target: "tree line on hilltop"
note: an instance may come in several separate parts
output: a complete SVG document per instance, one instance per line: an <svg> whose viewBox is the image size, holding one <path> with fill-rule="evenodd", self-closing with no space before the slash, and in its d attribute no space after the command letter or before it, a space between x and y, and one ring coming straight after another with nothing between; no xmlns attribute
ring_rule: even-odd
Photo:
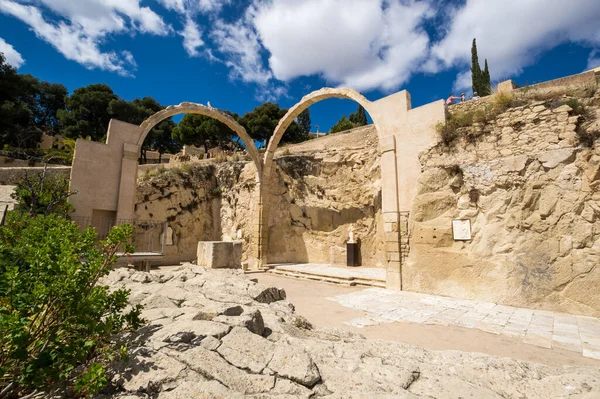
<svg viewBox="0 0 600 399"><path fill-rule="evenodd" d="M0 148L36 149L44 133L52 136L60 135L69 140L84 138L95 141L105 141L110 118L138 125L147 118L165 107L152 97L137 98L131 101L121 99L107 84L92 84L76 89L69 95L67 88L61 84L42 81L29 74L21 74L6 62L4 55L0 52ZM235 133L224 124L210 117L194 114L186 114L177 125L170 117L154 127L144 142L142 154L148 149L157 151L161 154L178 152L183 144L201 147L208 149L214 147L242 147ZM268 142L277 124L288 110L275 103L266 102L241 116L235 113L225 111L241 124L256 142ZM297 143L308 140L311 126L310 114L308 108L288 127L281 141L285 143Z"/></svg>

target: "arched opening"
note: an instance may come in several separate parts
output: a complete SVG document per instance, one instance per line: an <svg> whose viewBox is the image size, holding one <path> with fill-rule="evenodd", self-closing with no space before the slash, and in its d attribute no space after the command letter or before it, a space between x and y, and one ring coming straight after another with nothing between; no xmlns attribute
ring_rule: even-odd
<svg viewBox="0 0 600 399"><path fill-rule="evenodd" d="M234 119L229 115L218 109L195 103L185 102L175 106L170 106L156 113L145 120L140 126L142 130L137 145L141 148L142 144L152 128L162 121L175 115L182 114L199 114L213 118L225 124L240 137L256 167L258 177L262 169L262 162L253 140L249 136L244 128Z"/></svg>
<svg viewBox="0 0 600 399"><path fill-rule="evenodd" d="M261 218L262 226L259 247L260 258L263 266L267 267L267 260L273 259L274 263L287 262L282 252L290 250L283 244L275 245L274 240L270 241L271 233L279 241L289 239L282 236L282 232L278 231L274 217L283 209L290 212L291 229L299 230L305 227L316 231L331 240L339 241L336 245L329 248L331 252L330 261L325 263L345 264L345 242L348 237L348 228L355 223L361 224L364 218L371 217L375 220L375 227L370 233L378 229L379 266L386 268L386 238L384 234L381 200L381 187L373 193L372 202L364 204L348 203L337 209L329 209L305 203L297 204L293 197L289 204L279 204L282 200L281 195L275 195L273 190L277 190L280 178L279 174L284 172L280 164L279 171L275 166L275 152L285 131L299 114L312 105L326 99L335 98L352 100L362 106L370 115L373 121L376 142L381 142L381 135L375 115L371 111L372 103L359 93L350 89L325 88L309 94L291 108L281 120L269 142L263 161L263 202ZM300 253L296 250L289 254L290 260L310 262L322 255L316 252L326 250L325 246L313 241L313 245L299 240L296 247L303 246L306 253ZM303 165L292 165L292 169L303 170ZM375 149L375 155L379 156L379 149ZM343 185L344 181L332 183ZM286 186L286 192L290 192L291 188Z"/></svg>
<svg viewBox="0 0 600 399"><path fill-rule="evenodd" d="M231 196L223 180L214 175L219 171L229 171L225 175L242 174L252 180L244 186L244 195L254 198L259 188L261 179L262 163L254 143L244 128L229 114L211 107L193 103L183 103L176 106L167 107L148 118L141 124L136 146L139 151L152 128L164 120L178 114L197 114L212 118L226 125L242 142L252 162L234 164L201 161L190 164L177 164L161 169L164 177L148 179L153 180L152 187L141 178L139 188L134 186L134 210L133 214L135 219L149 219L158 218L165 221L166 235L164 239L171 247L163 247L164 257L162 263L176 263L194 260L198 241L242 240L247 246L245 253L252 254L256 235L251 215L260 212L254 209L249 213L247 223L240 223L238 227L232 227L225 221L221 222L221 214L235 214L235 204L231 202ZM160 191L156 189L157 182L162 185ZM259 202L252 207L260 206ZM148 176L147 172L141 176Z"/></svg>

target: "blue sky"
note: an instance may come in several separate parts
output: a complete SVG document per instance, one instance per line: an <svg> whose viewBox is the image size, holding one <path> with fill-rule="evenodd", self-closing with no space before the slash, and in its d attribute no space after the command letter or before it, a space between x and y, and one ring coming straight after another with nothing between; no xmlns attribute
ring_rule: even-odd
<svg viewBox="0 0 600 399"><path fill-rule="evenodd" d="M488 57L493 82L510 78L521 84L533 83L576 73L600 65L600 0L468 0L464 1L354 0L0 0L0 49L19 70L49 81L63 83L70 90L93 83L107 83L121 97L130 100L136 97L152 96L165 106L187 101L203 103L242 114L268 99L288 108L307 93L325 86L346 86L361 91L368 99L375 100L402 89L409 90L414 107L468 90L471 39L477 37L481 64ZM357 104L342 100L328 100L310 107L313 123L325 132L343 115L354 111Z"/></svg>

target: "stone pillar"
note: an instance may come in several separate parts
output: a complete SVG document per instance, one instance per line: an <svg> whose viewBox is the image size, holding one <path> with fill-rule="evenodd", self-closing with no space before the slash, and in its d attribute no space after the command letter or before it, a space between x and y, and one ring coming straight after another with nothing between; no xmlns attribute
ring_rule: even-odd
<svg viewBox="0 0 600 399"><path fill-rule="evenodd" d="M401 259L400 236L400 222L398 210L398 197L395 137L389 136L381 139L380 147L381 151L382 200L382 211L384 224L385 240L385 249L387 265L386 272L386 285L388 289L401 290L402 286L401 281Z"/></svg>
<svg viewBox="0 0 600 399"><path fill-rule="evenodd" d="M267 192L267 184L263 179L259 184L256 191L256 209L254 217L253 234L255 243L256 263L254 266L255 269L263 269L267 268L268 260L268 208L268 201L266 200Z"/></svg>
<svg viewBox="0 0 600 399"><path fill-rule="evenodd" d="M497 87L498 92L510 92L518 88L518 86L511 80L505 80L507 81L500 82Z"/></svg>
<svg viewBox="0 0 600 399"><path fill-rule="evenodd" d="M121 167L121 171L117 213L117 220L133 220L134 216L136 182L139 152L139 147L135 144L123 143L123 155Z"/></svg>

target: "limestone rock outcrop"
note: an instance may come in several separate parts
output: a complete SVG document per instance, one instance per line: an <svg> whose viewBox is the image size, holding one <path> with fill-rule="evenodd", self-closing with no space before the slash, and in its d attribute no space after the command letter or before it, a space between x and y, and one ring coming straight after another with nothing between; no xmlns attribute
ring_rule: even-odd
<svg viewBox="0 0 600 399"><path fill-rule="evenodd" d="M578 131L595 127L582 126L581 116L574 114L572 108L557 101L540 102L510 109L485 125L477 125L465 129L477 130L479 135L475 141L462 140L449 148L440 144L420 156L423 170L411 214L411 254L403 270L404 289L456 297L484 300L518 306L531 307L600 316L600 298L597 294L600 286L600 144L590 148L579 143ZM469 219L471 224L472 240L455 242L452 237L452 219ZM600 111L594 99L580 99L591 113Z"/></svg>
<svg viewBox="0 0 600 399"><path fill-rule="evenodd" d="M300 262L346 264L345 244L350 226L361 241L362 264L385 267L384 236L381 220L380 172L377 135L374 126L367 126L348 133L335 134L325 138L289 146L278 150L269 191L269 263ZM230 162L217 164L195 163L183 164L177 168L154 171L139 179L137 188L136 219L167 221L173 232L173 245L167 247L163 264L175 264L196 259L197 241L224 241L241 240L243 244L243 260L247 260L255 204L254 189L256 184L254 166L248 162Z"/></svg>
<svg viewBox="0 0 600 399"><path fill-rule="evenodd" d="M143 312L148 324L135 333L121 335L117 342L128 344L129 359L114 362L109 386L98 398L153 398L162 399L202 397L211 398L406 398L457 397L502 398L510 397L549 398L569 396L592 397L600 396L600 369L592 367L552 367L521 361L453 351L435 352L399 343L365 339L359 335L343 331L299 328L293 306L283 298L267 304L255 301L249 292L258 285L236 270L208 269L189 264L170 270L159 270L148 273L119 269L112 272L104 281L114 287L124 286L131 290L135 303L154 296L161 296L175 303L175 307L146 307ZM260 334L240 325L234 320L252 312L259 312L264 320L264 330ZM217 315L211 320L194 320L199 313L208 314L207 309L229 309L230 316Z"/></svg>

